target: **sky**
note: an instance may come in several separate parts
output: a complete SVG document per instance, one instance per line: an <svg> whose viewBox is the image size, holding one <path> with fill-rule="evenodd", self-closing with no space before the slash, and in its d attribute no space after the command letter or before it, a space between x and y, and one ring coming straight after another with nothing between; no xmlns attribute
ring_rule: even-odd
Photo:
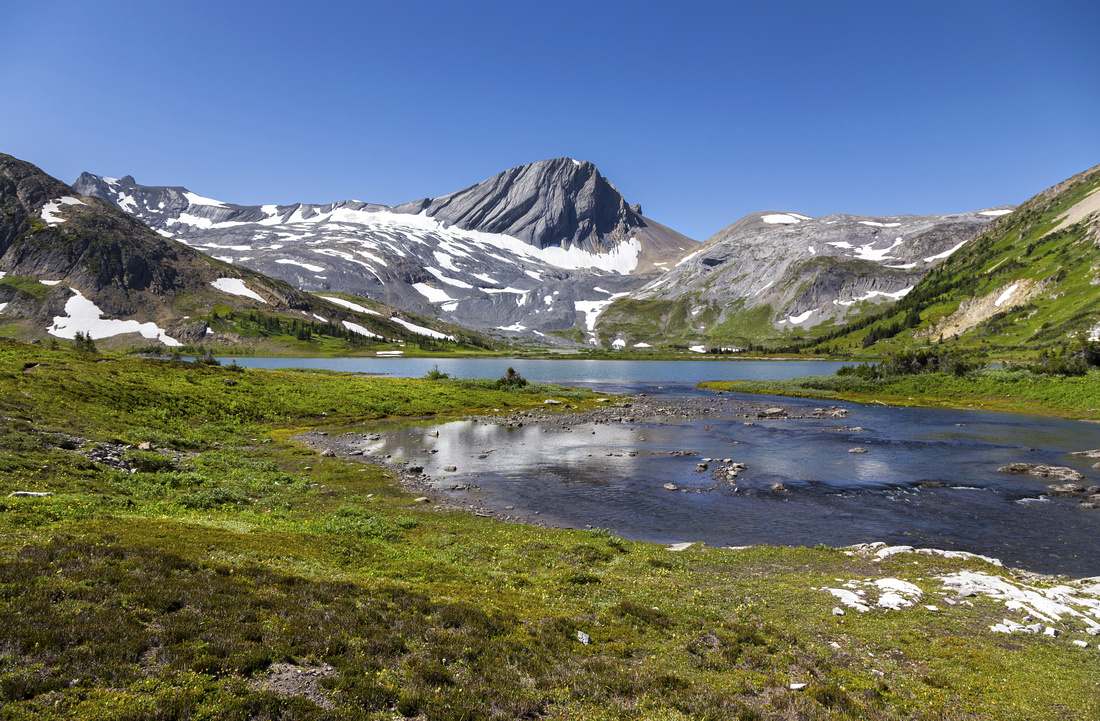
<svg viewBox="0 0 1100 721"><path fill-rule="evenodd" d="M1016 203L1100 162L1100 8L1096 0L1007 0L680 2L537 2L203 1L42 0L6 4L0 55L0 148L71 184L82 171L115 177L132 174L140 184L184 186L204 196L239 204L329 203L348 198L389 205L455 192L517 165L563 156L589 161L647 216L701 241L753 211L792 211L814 216L837 212L871 215L950 213Z"/></svg>

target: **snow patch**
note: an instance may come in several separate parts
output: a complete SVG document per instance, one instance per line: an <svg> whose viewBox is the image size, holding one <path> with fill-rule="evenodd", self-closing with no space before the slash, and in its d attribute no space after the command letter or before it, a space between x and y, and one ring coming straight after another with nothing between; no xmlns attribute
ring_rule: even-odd
<svg viewBox="0 0 1100 721"><path fill-rule="evenodd" d="M494 288L480 287L479 290L488 294L499 294L508 293L524 295L529 291L517 288L509 287L501 289L499 288Z"/></svg>
<svg viewBox="0 0 1100 721"><path fill-rule="evenodd" d="M212 286L221 291L230 294L254 299L264 303L268 303L261 296L248 288L243 280L234 278L220 278L211 282Z"/></svg>
<svg viewBox="0 0 1100 721"><path fill-rule="evenodd" d="M794 324L800 324L808 320L810 316L814 313L816 309L812 309L797 316L789 316L785 321Z"/></svg>
<svg viewBox="0 0 1100 721"><path fill-rule="evenodd" d="M997 210L982 211L977 215L996 217L1008 214L1014 211L1012 209L1001 209Z"/></svg>
<svg viewBox="0 0 1100 721"><path fill-rule="evenodd" d="M875 297L880 296L896 300L908 294L916 286L910 286L895 292L869 291L860 297L847 301L833 300L834 305L850 306L858 302L869 300Z"/></svg>
<svg viewBox="0 0 1100 721"><path fill-rule="evenodd" d="M635 343L633 347L638 348L648 348L653 347L649 344L644 342Z"/></svg>
<svg viewBox="0 0 1100 721"><path fill-rule="evenodd" d="M42 208L40 216L47 224L55 225L65 221L65 219L56 215L62 205L85 205L81 200L71 196L66 196L47 203Z"/></svg>
<svg viewBox="0 0 1100 721"><path fill-rule="evenodd" d="M1003 292L994 303L995 306L999 308L1003 304L1007 302L1019 287L1019 284L1014 284Z"/></svg>
<svg viewBox="0 0 1100 721"><path fill-rule="evenodd" d="M697 353L706 353L706 345L695 345L689 347L689 351Z"/></svg>
<svg viewBox="0 0 1100 721"><path fill-rule="evenodd" d="M183 195L191 205L198 205L219 207L226 208L229 206L224 202L200 196L189 191L184 191Z"/></svg>
<svg viewBox="0 0 1100 721"><path fill-rule="evenodd" d="M574 307L577 311L585 314L586 318L586 326L589 332L594 332L595 324L600 314L617 298L624 297L629 293L623 293L613 294L608 298L604 300L590 301L574 301Z"/></svg>
<svg viewBox="0 0 1100 721"><path fill-rule="evenodd" d="M455 341L454 337L442 333L425 327L414 324L393 316L390 320L401 325L411 331L418 334L438 339L445 339Z"/></svg>
<svg viewBox="0 0 1100 721"><path fill-rule="evenodd" d="M104 319L102 310L78 291L72 289L74 294L66 303L65 308L66 316L55 316L51 327L46 330L49 334L62 338L73 339L78 331L95 340L135 332L147 339L159 340L167 346L182 346L180 342L169 336L153 322L141 323L135 320Z"/></svg>
<svg viewBox="0 0 1100 721"><path fill-rule="evenodd" d="M887 228L892 227L898 227L902 224L898 222L892 223L884 223L873 221L859 221L859 223L867 226Z"/></svg>
<svg viewBox="0 0 1100 721"><path fill-rule="evenodd" d="M431 303L436 303L450 301L454 299L441 289L434 288L422 282L413 284L412 287L422 294Z"/></svg>
<svg viewBox="0 0 1100 721"><path fill-rule="evenodd" d="M623 339L619 338L620 339L615 339L612 343L612 348L617 350L625 348L627 342Z"/></svg>
<svg viewBox="0 0 1100 721"><path fill-rule="evenodd" d="M796 213L778 213L774 214L761 215L761 220L766 223L773 224L795 224L812 219L811 217Z"/></svg>
<svg viewBox="0 0 1100 721"><path fill-rule="evenodd" d="M430 273L443 283L464 289L472 289L474 286L468 283L444 275L439 269L429 266L425 266L424 269Z"/></svg>
<svg viewBox="0 0 1100 721"><path fill-rule="evenodd" d="M497 327L498 330L513 332L521 332L527 330L527 327L517 322L511 326L506 327L502 326Z"/></svg>
<svg viewBox="0 0 1100 721"><path fill-rule="evenodd" d="M770 281L760 288L754 293L749 297L755 297L774 284L775 281Z"/></svg>
<svg viewBox="0 0 1100 721"><path fill-rule="evenodd" d="M965 240L954 247L942 253L924 258L924 263L930 263L939 260L944 259L948 257L965 245L968 241Z"/></svg>
<svg viewBox="0 0 1100 721"><path fill-rule="evenodd" d="M279 264L294 265L299 266L307 270L314 272L319 272L325 270L325 267L321 266L317 266L301 262L288 259L279 259L274 262Z"/></svg>
<svg viewBox="0 0 1100 721"><path fill-rule="evenodd" d="M381 338L383 337L370 331L358 324L346 320L341 323L347 329L364 336L376 338Z"/></svg>
<svg viewBox="0 0 1100 721"><path fill-rule="evenodd" d="M368 314L381 316L383 314L365 307L359 304L336 297L330 296L317 296L320 298L340 306L359 312Z"/></svg>

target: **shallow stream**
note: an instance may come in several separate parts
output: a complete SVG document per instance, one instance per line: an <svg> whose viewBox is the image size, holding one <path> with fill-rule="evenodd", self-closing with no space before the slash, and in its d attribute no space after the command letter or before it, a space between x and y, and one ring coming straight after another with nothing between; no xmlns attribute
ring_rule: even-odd
<svg viewBox="0 0 1100 721"><path fill-rule="evenodd" d="M774 544L839 546L872 541L973 552L1002 559L1007 564L1039 572L1100 576L1100 511L1077 509L1075 499L1046 496L1048 479L998 473L998 467L1015 462L1068 466L1085 474L1084 485L1100 485L1100 471L1090 467L1096 461L1069 453L1100 447L1100 427L1092 423L980 411L899 408L845 403L849 415L842 419L746 419L707 415L691 418L672 416L634 422L570 426L535 424L512 427L475 421L370 426L381 438L367 451L422 466L443 494L499 513L560 526L607 528L625 537L662 542L700 541L717 546ZM498 377L509 363L531 380L568 381L604 392L713 397L693 387L699 381L831 373L838 364L757 362L676 362L477 361L482 372L462 372L438 360L439 369L458 375ZM711 472L727 461L747 465L734 484L715 480ZM809 409L823 406L823 401L773 397L777 404ZM400 375L423 375L437 363L431 360L423 370L410 368ZM568 365L598 363L586 376ZM848 453L857 446L867 453Z"/></svg>

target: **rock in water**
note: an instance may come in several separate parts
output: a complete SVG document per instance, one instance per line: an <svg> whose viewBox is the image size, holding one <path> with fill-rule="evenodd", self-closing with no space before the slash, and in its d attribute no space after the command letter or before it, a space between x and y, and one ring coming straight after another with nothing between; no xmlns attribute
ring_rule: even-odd
<svg viewBox="0 0 1100 721"><path fill-rule="evenodd" d="M999 468L998 472L1009 474L1026 475L1047 478L1053 478L1057 480L1076 482L1084 479L1083 474L1071 468L1046 465L1044 464L1013 463Z"/></svg>

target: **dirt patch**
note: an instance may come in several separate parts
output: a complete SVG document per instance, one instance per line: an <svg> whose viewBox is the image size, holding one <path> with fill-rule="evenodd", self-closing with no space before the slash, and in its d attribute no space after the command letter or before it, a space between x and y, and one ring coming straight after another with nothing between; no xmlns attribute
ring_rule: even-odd
<svg viewBox="0 0 1100 721"><path fill-rule="evenodd" d="M968 299L962 302L956 311L925 332L916 334L918 338L949 336L963 333L995 314L1023 304L1040 294L1045 289L1045 284L1029 279L1021 279L999 288L984 297Z"/></svg>
<svg viewBox="0 0 1100 721"><path fill-rule="evenodd" d="M269 691L283 697L300 697L305 698L327 710L333 710L335 706L331 699L327 697L319 685L322 679L336 677L338 673L335 668L327 665L315 666L301 666L284 663L277 663L270 666L268 675L254 679L249 684L254 690Z"/></svg>
<svg viewBox="0 0 1100 721"><path fill-rule="evenodd" d="M1043 235L1045 236L1058 231L1084 220L1090 215L1094 213L1100 213L1100 188L1090 193L1061 216L1059 224Z"/></svg>

